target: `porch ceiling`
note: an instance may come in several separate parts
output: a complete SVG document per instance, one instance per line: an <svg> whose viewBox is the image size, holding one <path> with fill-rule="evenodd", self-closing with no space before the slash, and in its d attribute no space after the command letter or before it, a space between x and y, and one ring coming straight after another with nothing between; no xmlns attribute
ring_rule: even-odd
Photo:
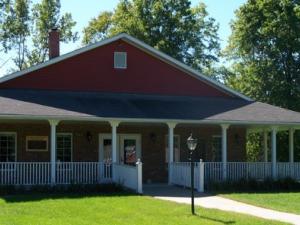
<svg viewBox="0 0 300 225"><path fill-rule="evenodd" d="M125 94L111 93L87 92L46 91L42 90L16 90L4 89L0 91L0 118L20 118L24 117L33 118L57 118L66 120L87 119L95 120L106 119L131 119L162 122L163 120L179 122L220 123L250 124L281 125L291 125L300 126L300 113L273 106L265 103L250 101L234 98L206 97L173 96Z"/></svg>

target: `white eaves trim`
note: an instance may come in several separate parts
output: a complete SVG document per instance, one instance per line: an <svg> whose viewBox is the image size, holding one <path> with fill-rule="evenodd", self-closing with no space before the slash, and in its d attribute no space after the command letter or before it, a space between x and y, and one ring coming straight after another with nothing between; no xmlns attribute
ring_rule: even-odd
<svg viewBox="0 0 300 225"><path fill-rule="evenodd" d="M300 129L300 122L281 122L259 121L251 121L229 120L220 120L204 119L200 120L168 119L163 119L141 118L118 118L86 116L56 116L46 115L42 116L24 115L20 114L18 115L0 115L0 119L11 120L18 120L41 121L47 121L51 120L58 121L70 121L93 122L105 122L116 121L120 123L160 123L165 124L172 123L176 124L203 125L220 125L224 124L229 125L237 125L242 126L240 125L251 126L265 126L265 128L270 128L275 126L279 128L283 126L287 129L292 127L296 129Z"/></svg>
<svg viewBox="0 0 300 225"><path fill-rule="evenodd" d="M4 76L0 78L0 83L2 83L40 69L54 64L88 51L111 43L117 40L121 39L145 51L169 64L176 67L198 79L225 92L248 101L253 101L252 99L228 87L223 84L212 79L200 73L194 69L177 60L139 40L125 33L120 34L115 36L96 43L87 46L76 50L45 62L21 71L13 73L9 75Z"/></svg>

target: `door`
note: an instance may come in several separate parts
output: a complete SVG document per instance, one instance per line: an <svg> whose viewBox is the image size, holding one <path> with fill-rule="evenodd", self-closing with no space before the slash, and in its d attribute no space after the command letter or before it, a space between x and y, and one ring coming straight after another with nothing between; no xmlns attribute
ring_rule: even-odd
<svg viewBox="0 0 300 225"><path fill-rule="evenodd" d="M111 134L100 134L99 137L99 145L100 143L99 150L99 161L101 162L108 163L112 163L112 138Z"/></svg>
<svg viewBox="0 0 300 225"><path fill-rule="evenodd" d="M120 137L120 159L121 163L129 165L135 165L136 161L139 159L141 159L141 136L138 134L121 134Z"/></svg>

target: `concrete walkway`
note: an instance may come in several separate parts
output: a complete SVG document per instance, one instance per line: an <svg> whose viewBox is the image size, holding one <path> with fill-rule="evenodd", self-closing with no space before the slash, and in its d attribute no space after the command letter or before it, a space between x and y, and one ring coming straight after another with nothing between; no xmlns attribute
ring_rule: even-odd
<svg viewBox="0 0 300 225"><path fill-rule="evenodd" d="M206 208L210 208L239 213L246 214L257 217L289 223L297 225L300 225L300 215L288 213L281 212L273 210L263 208L239 202L216 196L210 196L206 194L202 194L196 193L195 204L196 205ZM144 185L144 194L159 199L177 202L178 203L190 204L190 190L185 189L173 186L163 185Z"/></svg>

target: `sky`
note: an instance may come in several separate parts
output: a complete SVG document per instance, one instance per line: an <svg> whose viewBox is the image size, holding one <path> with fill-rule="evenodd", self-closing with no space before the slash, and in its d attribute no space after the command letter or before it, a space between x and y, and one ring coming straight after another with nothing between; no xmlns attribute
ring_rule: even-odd
<svg viewBox="0 0 300 225"><path fill-rule="evenodd" d="M102 11L110 11L114 9L119 1L120 0L87 0L81 1L61 0L61 7L62 13L68 12L72 13L73 18L77 23L74 29L79 32L80 37L83 36L82 32L83 28L87 25L91 18L95 17ZM223 49L225 47L229 36L231 32L230 27L230 22L234 17L234 11L240 7L247 0L201 0L206 4L208 12L211 17L215 18L220 27L219 30L219 36L221 40L221 45ZM0 76L7 74L8 69L13 66L12 60L10 60L2 67L3 63L7 61L11 56L3 53L0 56ZM63 44L61 46L61 54L66 53L81 47L81 39L75 43ZM199 0L192 0L192 4L195 5L199 3ZM33 0L33 2L40 2L37 0Z"/></svg>

